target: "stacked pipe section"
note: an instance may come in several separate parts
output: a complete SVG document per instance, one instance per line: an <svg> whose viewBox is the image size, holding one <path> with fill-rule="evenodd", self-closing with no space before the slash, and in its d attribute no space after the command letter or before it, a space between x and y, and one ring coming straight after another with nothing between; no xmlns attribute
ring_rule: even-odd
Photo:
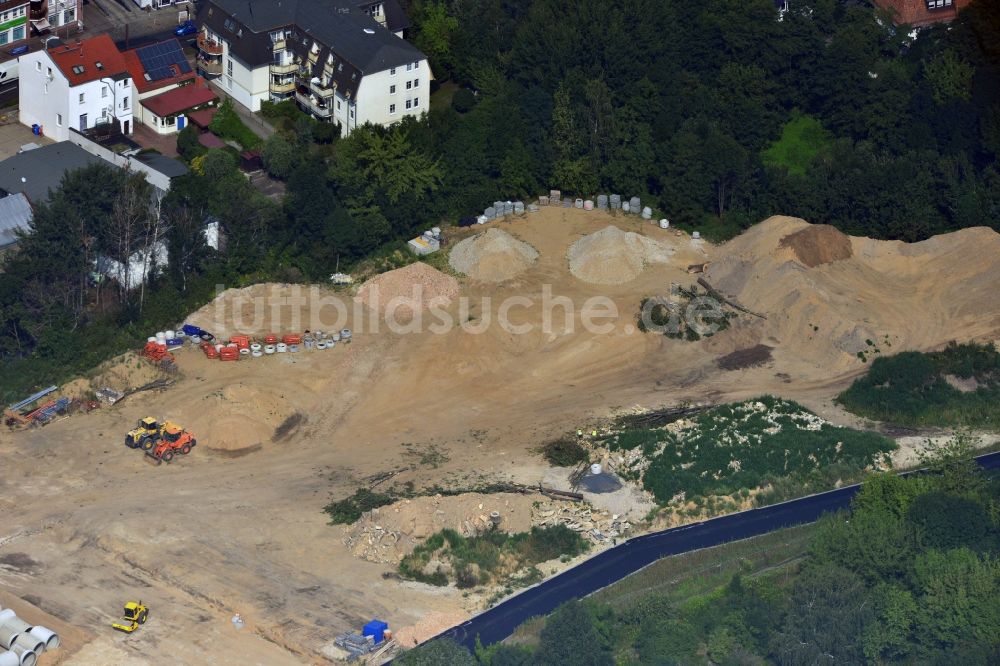
<svg viewBox="0 0 1000 666"><path fill-rule="evenodd" d="M0 614L0 660L0 666L35 666L38 658L45 650L51 650L59 647L60 642L59 636L54 632L42 626L33 626L18 617L12 609L1 609Z"/></svg>

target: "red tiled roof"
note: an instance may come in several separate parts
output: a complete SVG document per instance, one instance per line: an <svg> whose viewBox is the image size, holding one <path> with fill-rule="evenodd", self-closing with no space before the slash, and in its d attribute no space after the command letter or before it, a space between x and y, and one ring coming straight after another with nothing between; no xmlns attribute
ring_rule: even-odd
<svg viewBox="0 0 1000 666"><path fill-rule="evenodd" d="M187 117L191 124L195 125L202 128L208 128L212 120L218 111L218 107L210 107L201 110L193 111L187 114Z"/></svg>
<svg viewBox="0 0 1000 666"><path fill-rule="evenodd" d="M129 73L134 81L135 86L140 95L141 94L196 78L196 74L192 71L183 74L178 70L174 76L156 81L150 81L145 78L146 71L138 55L138 48L123 52L123 56ZM168 41L178 41L173 39Z"/></svg>
<svg viewBox="0 0 1000 666"><path fill-rule="evenodd" d="M162 117L173 115L210 102L217 99L215 93L206 86L196 83L179 87L141 101L141 104L157 116Z"/></svg>
<svg viewBox="0 0 1000 666"><path fill-rule="evenodd" d="M214 134L210 132L204 132L197 137L200 144L209 149L225 147L227 144Z"/></svg>
<svg viewBox="0 0 1000 666"><path fill-rule="evenodd" d="M917 26L953 19L959 11L969 4L972 0L953 0L947 7L943 6L939 8L929 9L927 0L875 0L875 4L891 12L896 23Z"/></svg>
<svg viewBox="0 0 1000 666"><path fill-rule="evenodd" d="M108 34L103 34L75 43L71 43L48 50L49 56L69 82L71 87L102 78L128 73L124 58Z"/></svg>

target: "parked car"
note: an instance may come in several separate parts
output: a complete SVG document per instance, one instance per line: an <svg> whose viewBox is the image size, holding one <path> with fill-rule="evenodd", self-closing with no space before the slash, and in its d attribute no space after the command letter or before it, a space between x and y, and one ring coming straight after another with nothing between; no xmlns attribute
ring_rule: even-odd
<svg viewBox="0 0 1000 666"><path fill-rule="evenodd" d="M186 20L177 27L174 32L176 36L181 37L198 33L198 28L194 20Z"/></svg>
<svg viewBox="0 0 1000 666"><path fill-rule="evenodd" d="M27 44L23 44L13 48L9 50L9 54L13 56L18 56L26 54L30 51L30 46Z"/></svg>

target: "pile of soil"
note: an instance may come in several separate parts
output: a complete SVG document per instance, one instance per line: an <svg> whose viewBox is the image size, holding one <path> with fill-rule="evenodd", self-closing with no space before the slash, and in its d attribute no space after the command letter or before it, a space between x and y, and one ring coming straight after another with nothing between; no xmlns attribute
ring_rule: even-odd
<svg viewBox="0 0 1000 666"><path fill-rule="evenodd" d="M449 258L450 265L457 271L477 280L498 283L515 277L529 268L538 259L538 253L533 247L498 228L491 228L485 232L463 240L452 249Z"/></svg>
<svg viewBox="0 0 1000 666"><path fill-rule="evenodd" d="M735 370L759 366L771 361L772 357L772 347L762 344L758 344L752 347L737 350L717 359L716 363L719 368L723 370Z"/></svg>
<svg viewBox="0 0 1000 666"><path fill-rule="evenodd" d="M380 274L364 282L357 291L355 300L378 312L384 313L391 310L401 317L411 316L420 310L435 307L446 308L459 293L459 286L456 279L437 270L422 262L416 262L405 267Z"/></svg>
<svg viewBox="0 0 1000 666"><path fill-rule="evenodd" d="M811 225L799 231L782 238L779 247L784 248L791 248L798 261L810 268L829 263L850 259L853 253L851 241L849 237L831 225Z"/></svg>
<svg viewBox="0 0 1000 666"><path fill-rule="evenodd" d="M579 279L592 284L622 284L636 279L649 263L668 263L673 252L673 248L665 243L631 232L625 232L613 226L609 226L604 229L584 237L573 243L568 252L570 272Z"/></svg>

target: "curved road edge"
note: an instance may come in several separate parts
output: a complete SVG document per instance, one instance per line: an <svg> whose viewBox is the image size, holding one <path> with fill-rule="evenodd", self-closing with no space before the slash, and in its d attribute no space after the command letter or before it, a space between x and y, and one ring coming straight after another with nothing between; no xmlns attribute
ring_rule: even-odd
<svg viewBox="0 0 1000 666"><path fill-rule="evenodd" d="M585 597L646 567L664 557L686 553L758 536L781 529L814 522L824 514L848 508L861 483L760 508L748 510L632 538L514 596L431 639L447 637L472 650L478 637L484 646L499 642L511 635L518 626L530 617L548 614L567 601ZM1000 469L1000 451L975 457L983 469Z"/></svg>

